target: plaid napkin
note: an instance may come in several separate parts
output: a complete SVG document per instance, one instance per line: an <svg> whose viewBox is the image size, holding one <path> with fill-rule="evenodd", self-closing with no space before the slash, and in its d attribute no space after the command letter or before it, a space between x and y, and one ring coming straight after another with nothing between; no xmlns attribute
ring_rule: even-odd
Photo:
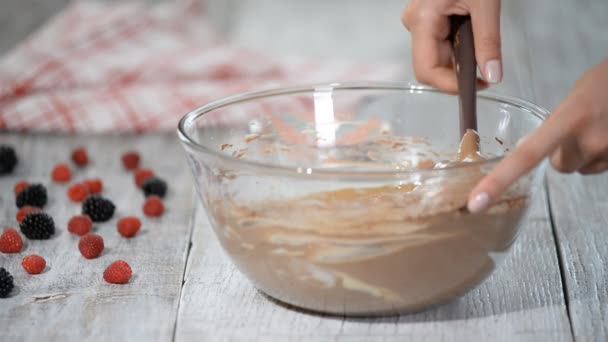
<svg viewBox="0 0 608 342"><path fill-rule="evenodd" d="M104 133L109 132L140 132L156 130L173 130L183 114L209 101L238 92L273 86L315 82L355 80L388 80L397 78L400 68L396 65L371 65L341 61L314 60L303 58L271 56L231 45L214 32L206 21L204 1L197 0L185 2L177 1L150 6L134 3L103 4L92 2L75 2L13 51L0 60L0 128L5 130Z"/></svg>

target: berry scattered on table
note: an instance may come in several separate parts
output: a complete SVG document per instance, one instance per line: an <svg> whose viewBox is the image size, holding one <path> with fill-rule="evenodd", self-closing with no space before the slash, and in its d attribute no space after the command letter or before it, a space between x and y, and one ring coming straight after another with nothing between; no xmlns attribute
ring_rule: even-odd
<svg viewBox="0 0 608 342"><path fill-rule="evenodd" d="M102 192L103 188L103 183L101 179L97 178L91 178L89 179L85 179L82 183L86 184L91 194L98 194Z"/></svg>
<svg viewBox="0 0 608 342"><path fill-rule="evenodd" d="M68 188L67 193L68 197L73 201L76 202L82 202L89 194L89 187L83 183L75 183Z"/></svg>
<svg viewBox="0 0 608 342"><path fill-rule="evenodd" d="M85 215L75 215L69 220L68 225L68 230L69 232L77 235L82 236L90 232L92 225L92 221L89 216Z"/></svg>
<svg viewBox="0 0 608 342"><path fill-rule="evenodd" d="M27 256L23 258L22 262L22 266L27 273L34 275L39 274L44 270L46 266L46 262L44 258L38 255L33 254Z"/></svg>
<svg viewBox="0 0 608 342"><path fill-rule="evenodd" d="M143 207L143 212L146 216L153 217L157 217L162 215L164 211L164 205L162 201L159 196L154 195L150 195L152 196L147 197Z"/></svg>
<svg viewBox="0 0 608 342"><path fill-rule="evenodd" d="M6 145L0 145L0 175L8 174L12 173L14 169L18 162L17 156L12 146Z"/></svg>
<svg viewBox="0 0 608 342"><path fill-rule="evenodd" d="M16 196L30 184L26 181L20 181L14 185L14 192Z"/></svg>
<svg viewBox="0 0 608 342"><path fill-rule="evenodd" d="M140 160L140 157L138 153L134 151L128 151L123 154L121 158L122 160L123 166L128 170L133 170L138 168Z"/></svg>
<svg viewBox="0 0 608 342"><path fill-rule="evenodd" d="M167 185L165 181L157 177L153 176L148 178L143 182L141 187L146 197L152 195L156 195L162 198L165 196L167 189Z"/></svg>
<svg viewBox="0 0 608 342"><path fill-rule="evenodd" d="M89 163L88 154L84 147L79 147L75 149L74 149L72 153L72 160L77 166L82 167L86 166Z"/></svg>
<svg viewBox="0 0 608 342"><path fill-rule="evenodd" d="M109 220L113 216L115 209L115 205L109 200L101 196L97 195L92 195L85 199L82 206L82 214L85 214L89 216L93 222L104 222Z"/></svg>
<svg viewBox="0 0 608 342"><path fill-rule="evenodd" d="M106 282L114 284L124 284L128 283L132 275L132 270L128 263L122 260L117 260L108 266L104 272L103 277Z"/></svg>
<svg viewBox="0 0 608 342"><path fill-rule="evenodd" d="M98 178L89 178L70 185L66 192L69 199L75 202L82 202L82 215L75 215L68 221L67 228L69 232L80 236L78 248L84 258L91 259L99 257L104 251L104 241L101 236L91 233L93 222L106 222L113 217L116 207L110 200L99 195L103 190L103 181ZM42 210L49 198L45 187L41 184L31 184L23 180L14 185L15 201L19 210L16 216L21 232L11 228L5 228L0 236L0 253L20 253L23 249L22 233L27 239L49 239L55 232L54 219ZM145 216L156 217L163 215L165 209L162 198L166 196L168 189L167 182L155 176L153 170L146 168L140 168L140 155L134 151L127 151L120 157L126 170L133 170L135 184L142 189L146 199L142 209ZM132 269L124 260L117 260L109 265L102 274L106 282L116 284L127 284L132 276ZM142 225L141 219L135 216L121 217L116 224L117 230L122 237L131 238L137 235ZM13 148L8 146L0 146L0 174L12 172L17 164L17 157ZM41 274L46 267L46 260L39 255L34 254L23 257L21 265L28 274ZM58 163L51 172L52 180L59 183L67 183L73 178L72 170L67 163ZM0 268L0 297L7 297L14 288L14 279L4 268ZM89 164L88 152L83 146L72 150L71 159L75 166L83 167Z"/></svg>
<svg viewBox="0 0 608 342"><path fill-rule="evenodd" d="M135 183L137 187L141 187L143 182L147 179L154 176L154 174L152 170L148 169L139 169L135 171L134 177Z"/></svg>
<svg viewBox="0 0 608 342"><path fill-rule="evenodd" d="M65 183L70 181L72 174L71 176L71 171L68 165L64 163L60 163L55 166L52 171L52 179L56 182L61 183Z"/></svg>
<svg viewBox="0 0 608 342"><path fill-rule="evenodd" d="M39 184L30 184L16 195L16 204L18 208L20 208L27 205L41 208L45 206L47 202L47 193L46 189L43 185Z"/></svg>
<svg viewBox="0 0 608 342"><path fill-rule="evenodd" d="M98 257L102 252L104 248L104 242L102 237L96 234L88 233L81 237L79 243L79 251L84 257L88 259L92 259Z"/></svg>
<svg viewBox="0 0 608 342"><path fill-rule="evenodd" d="M54 234L55 230L55 226L52 217L47 214L43 212L31 212L25 216L20 224L20 228L22 233L29 239L48 239Z"/></svg>
<svg viewBox="0 0 608 342"><path fill-rule="evenodd" d="M5 253L19 253L23 246L23 242L21 237L15 229L6 227L0 237L0 252Z"/></svg>
<svg viewBox="0 0 608 342"><path fill-rule="evenodd" d="M117 223L117 229L120 234L124 237L130 238L136 235L139 230L141 226L141 221L136 217L132 216L128 216L120 219Z"/></svg>
<svg viewBox="0 0 608 342"><path fill-rule="evenodd" d="M10 274L5 268L1 267L0 268L0 298L7 298L10 293L13 290L14 286L13 278Z"/></svg>
<svg viewBox="0 0 608 342"><path fill-rule="evenodd" d="M28 214L32 212L37 212L41 211L41 209L37 207L29 206L24 206L20 208L16 215L16 221L17 219L18 223L21 223L24 217Z"/></svg>

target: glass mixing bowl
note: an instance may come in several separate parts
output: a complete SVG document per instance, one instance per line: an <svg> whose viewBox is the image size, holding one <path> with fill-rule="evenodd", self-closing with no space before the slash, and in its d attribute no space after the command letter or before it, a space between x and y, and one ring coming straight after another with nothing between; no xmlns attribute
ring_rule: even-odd
<svg viewBox="0 0 608 342"><path fill-rule="evenodd" d="M407 83L338 83L260 91L231 96L205 105L187 114L179 123L178 134L187 153L199 197L222 247L236 265L260 290L282 302L314 311L343 315L371 315L410 312L445 302L470 290L491 274L513 243L532 197L542 186L543 164L521 179L485 214L472 214L466 211L466 199L471 189L518 140L538 127L548 113L542 108L518 99L481 93L478 98L478 130L483 161L454 163L460 140L457 97Z"/></svg>

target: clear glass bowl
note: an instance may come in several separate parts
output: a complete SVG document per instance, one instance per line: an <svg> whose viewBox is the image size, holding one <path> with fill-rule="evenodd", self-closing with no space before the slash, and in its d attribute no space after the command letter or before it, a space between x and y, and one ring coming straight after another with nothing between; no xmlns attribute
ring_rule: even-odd
<svg viewBox="0 0 608 342"><path fill-rule="evenodd" d="M542 123L547 111L530 103L510 97L482 94L478 98L480 149L487 160L467 163L453 163L459 142L458 97L408 83L347 83L296 87L254 92L228 97L205 105L187 114L179 123L178 133L187 154L199 196L221 245L237 266L260 290L279 300L308 310L341 315L371 315L410 312L445 302L470 290L491 274L515 240L522 219L534 194L542 187L543 164L517 182L487 213L475 215L466 212L466 198L477 181L500 161L502 155Z"/></svg>

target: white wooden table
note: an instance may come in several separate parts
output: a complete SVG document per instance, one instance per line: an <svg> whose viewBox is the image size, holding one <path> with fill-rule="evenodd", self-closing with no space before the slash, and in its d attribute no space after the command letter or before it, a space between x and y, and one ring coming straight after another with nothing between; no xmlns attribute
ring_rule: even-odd
<svg viewBox="0 0 608 342"><path fill-rule="evenodd" d="M608 341L608 175L591 177L565 176L548 171L546 194L535 203L523 231L508 258L489 280L457 301L419 314L370 319L328 317L304 313L272 303L241 275L222 252L201 209L192 203L192 181L176 138L172 133L135 136L62 136L1 133L0 142L17 145L23 160L13 176L0 178L0 225L16 226L12 187L18 179L39 180L48 185L52 197L48 209L58 224L59 233L48 242L28 241L22 255L0 255L0 263L14 275L17 288L9 299L0 300L0 341L74 340L99 341L401 341L408 340L441 341L497 340L502 341ZM400 28L399 15L406 1L324 1L232 0L214 2L211 13L217 25L235 42L276 51L377 60L399 58L409 65L409 36ZM608 56L608 3L604 0L508 0L503 2L503 50L505 62L505 81L493 91L520 96L552 109L586 68ZM88 146L95 164L75 177L102 175L107 185L106 195L117 202L119 214L140 213L142 196L132 185L132 180L120 166L119 155L127 145L142 151L145 163L170 180L171 190L166 200L167 212L161 219L146 219L139 237L128 241L115 234L115 219L96 228L105 239L107 248L99 259L86 261L77 253L77 239L65 230L66 222L78 209L78 205L64 206L64 187L49 183L50 165L67 158L69 149L79 144ZM105 284L100 275L106 264L119 257L129 261L135 271L131 283L121 286ZM40 276L27 276L19 263L25 253L44 254L50 267ZM266 23L284 28L273 31Z"/></svg>

